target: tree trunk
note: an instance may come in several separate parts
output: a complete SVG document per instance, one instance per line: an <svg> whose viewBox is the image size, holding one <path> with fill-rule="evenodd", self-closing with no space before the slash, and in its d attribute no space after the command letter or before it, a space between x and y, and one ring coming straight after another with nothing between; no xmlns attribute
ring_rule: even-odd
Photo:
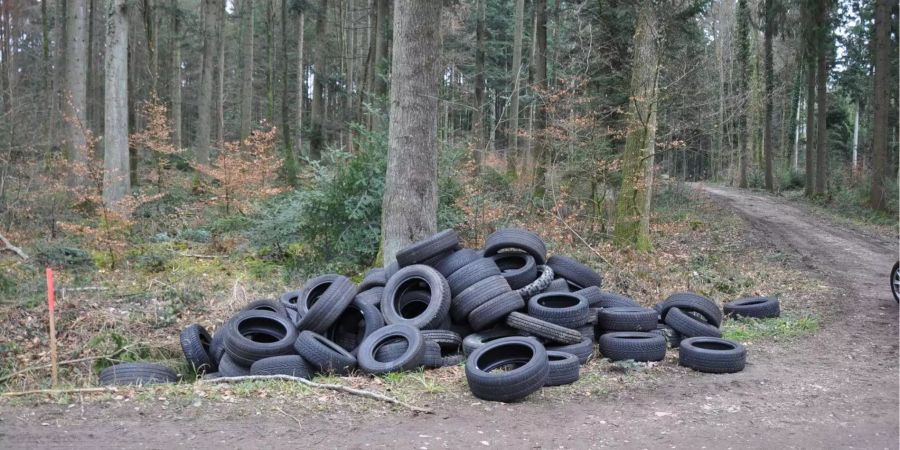
<svg viewBox="0 0 900 450"><path fill-rule="evenodd" d="M547 0L535 0L534 4L535 24L535 48L532 66L534 77L534 88L537 92L535 97L540 97L545 94L548 86L547 71L547 19L546 14ZM534 155L535 165L532 183L534 184L533 195L537 198L543 198L546 188L546 172L549 166L549 155L545 143L547 138L544 134L547 114L545 104L539 104L535 120Z"/></svg>
<svg viewBox="0 0 900 450"><path fill-rule="evenodd" d="M128 124L128 90L127 77L128 45L128 17L126 13L126 0L108 0L108 11L105 64L105 101L103 202L109 209L121 209L120 201L130 192Z"/></svg>
<svg viewBox="0 0 900 450"><path fill-rule="evenodd" d="M253 55L254 45L254 2L251 0L242 0L241 5L241 82L240 93L241 97L240 108L240 114L239 137L242 144L249 135L252 126L253 118L253 113L252 109L253 101L253 75L254 59Z"/></svg>
<svg viewBox="0 0 900 450"><path fill-rule="evenodd" d="M519 84L522 61L521 55L522 51L524 4L524 0L516 0L514 23L514 36L513 53L511 69L512 87L510 99L510 107L508 111L510 143L507 152L507 174L514 177L516 173L517 159L519 155L518 147L519 115L519 93L520 89Z"/></svg>
<svg viewBox="0 0 900 450"><path fill-rule="evenodd" d="M857 171L858 151L859 129L860 104L858 100L855 104L855 115L853 132L852 151L852 172L855 177Z"/></svg>
<svg viewBox="0 0 900 450"><path fill-rule="evenodd" d="M88 35L88 0L66 0L66 7L67 11L66 24L66 85L63 98L63 113L65 117L67 136L67 144L70 160L82 164L88 164L90 159L87 138L89 127L87 120L87 65L88 51L87 47ZM76 176L74 180L82 179Z"/></svg>
<svg viewBox="0 0 900 450"><path fill-rule="evenodd" d="M890 113L891 63L891 8L895 1L883 0L876 0L875 9L874 64L873 100L874 112L873 135L872 182L869 202L871 207L883 210L887 209L885 181L891 172L888 167L888 125Z"/></svg>
<svg viewBox="0 0 900 450"><path fill-rule="evenodd" d="M320 40L317 44L313 72L313 95L311 111L311 118L310 149L309 158L315 161L321 159L321 153L324 143L323 128L325 117L324 93L327 73L326 66L326 39L328 23L328 0L320 0L317 13L315 34Z"/></svg>
<svg viewBox="0 0 900 450"><path fill-rule="evenodd" d="M739 69L737 93L743 98L750 98L748 90L748 67L750 63L749 24L750 19L747 0L738 0L737 13L737 33L736 40L738 49L737 62ZM748 170L750 145L751 141L748 128L752 101L741 101L740 112L737 116L737 124L739 144L739 187L748 188Z"/></svg>
<svg viewBox="0 0 900 450"><path fill-rule="evenodd" d="M224 126L225 76L225 12L227 5L226 0L222 0L217 6L217 11L216 18L217 22L216 29L216 40L218 57L217 68L217 78L216 109L216 147L221 150L224 146Z"/></svg>
<svg viewBox="0 0 900 450"><path fill-rule="evenodd" d="M203 0L201 9L203 45L202 66L201 70L200 91L198 101L198 115L195 142L196 162L202 165L208 165L210 161L211 106L212 98L214 59L217 58L214 32L215 28L215 16L218 0Z"/></svg>
<svg viewBox="0 0 900 450"><path fill-rule="evenodd" d="M438 153L437 139L438 100L436 94L440 84L439 63L441 0L396 0L395 4L393 50L391 69L389 143L382 222L382 253L385 266L393 261L397 252L409 244L436 232L438 197L437 185Z"/></svg>
<svg viewBox="0 0 900 450"><path fill-rule="evenodd" d="M281 112L282 126L281 135L283 143L284 161L283 169L286 181L290 186L295 186L297 182L297 161L291 140L292 138L290 124L290 104L287 100L289 97L289 87L290 83L288 74L289 60L288 41L289 43L288 23L289 13L288 4L289 0L281 0L281 8L282 59L281 63L282 69L282 91Z"/></svg>
<svg viewBox="0 0 900 450"><path fill-rule="evenodd" d="M805 154L805 167L806 169L805 192L808 197L812 197L815 191L815 171L816 149L815 107L816 97L816 72L815 53L812 48L808 48L809 51L806 56L807 72L806 116L805 137L806 135Z"/></svg>
<svg viewBox="0 0 900 450"><path fill-rule="evenodd" d="M648 206L652 191L652 172L656 126L657 91L659 68L659 55L656 19L652 6L644 3L639 12L633 42L634 51L630 92L631 98L628 111L626 115L627 131L625 148L622 158L622 182L617 203L614 237L617 244L631 246L641 250L650 250L649 220L644 217L650 213Z"/></svg>
<svg viewBox="0 0 900 450"><path fill-rule="evenodd" d="M486 0L477 0L476 37L475 60L474 89L474 116L472 124L472 128L475 144L475 152L476 162L479 167L483 164L486 149L484 139L484 90L485 78L484 74L485 58L484 44L485 40L485 22L486 10L485 6Z"/></svg>
<svg viewBox="0 0 900 450"><path fill-rule="evenodd" d="M774 86L774 73L772 47L773 45L775 13L774 8L774 0L765 0L764 56L764 87L765 91L764 98L764 168L765 186L768 191L774 192L773 165L774 142L773 141L773 108Z"/></svg>
<svg viewBox="0 0 900 450"><path fill-rule="evenodd" d="M144 25L146 36L146 44L149 63L148 69L150 81L150 92L154 94L157 93L158 78L157 39L154 12L154 0L144 0L142 10Z"/></svg>
<svg viewBox="0 0 900 450"><path fill-rule="evenodd" d="M172 66L170 74L171 78L170 82L172 142L176 149L181 149L182 145L182 82L181 77L182 69L180 32L181 34L181 12L178 7L178 0L170 0L171 18L172 29L170 38L171 54L171 62Z"/></svg>
<svg viewBox="0 0 900 450"><path fill-rule="evenodd" d="M266 119L270 125L274 123L275 106L274 89L274 79L275 73L274 62L275 42L274 38L275 20L276 15L274 5L275 0L268 0L266 4L266 95Z"/></svg>
<svg viewBox="0 0 900 450"><path fill-rule="evenodd" d="M297 109L296 132L296 154L301 155L303 154L302 134L304 105L306 93L305 86L306 82L304 64L304 45L305 23L305 10L301 9L298 15L298 38L297 55L298 59L297 66Z"/></svg>
<svg viewBox="0 0 900 450"><path fill-rule="evenodd" d="M818 14L819 16L817 22L819 26L817 65L816 69L817 87L817 146L815 195L824 195L827 189L828 163L827 106L827 64L828 42L831 31L827 29L828 11L829 0L820 0Z"/></svg>
<svg viewBox="0 0 900 450"><path fill-rule="evenodd" d="M798 96L797 101L796 111L794 143L793 150L792 166L794 171L799 171L799 148L800 136L801 122L802 96Z"/></svg>
<svg viewBox="0 0 900 450"><path fill-rule="evenodd" d="M389 0L375 0L376 6L376 23L374 67L373 93L380 98L387 94L387 78L389 65L387 60L388 56L388 45L390 40L388 33L388 22L390 19L390 5Z"/></svg>

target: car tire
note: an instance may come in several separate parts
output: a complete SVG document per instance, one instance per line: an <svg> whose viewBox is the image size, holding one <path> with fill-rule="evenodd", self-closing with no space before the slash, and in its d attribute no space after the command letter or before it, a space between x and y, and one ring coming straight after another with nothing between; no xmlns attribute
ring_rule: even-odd
<svg viewBox="0 0 900 450"><path fill-rule="evenodd" d="M397 252L396 257L398 263L401 268L416 264L421 264L430 259L456 248L459 244L459 237L455 230L449 229L445 229L433 235L412 244L404 248Z"/></svg>
<svg viewBox="0 0 900 450"><path fill-rule="evenodd" d="M580 364L585 364L593 356L594 350L594 342L589 339L585 338L580 342L573 344L561 346L548 346L547 350L569 353L575 355Z"/></svg>
<svg viewBox="0 0 900 450"><path fill-rule="evenodd" d="M186 360L191 369L197 373L213 372L217 370L217 362L210 355L210 348L212 339L206 329L198 324L191 324L180 333L180 344Z"/></svg>
<svg viewBox="0 0 900 450"><path fill-rule="evenodd" d="M531 255L538 265L544 265L546 261L546 246L543 240L535 233L528 230L511 228L497 230L486 238L484 250L484 256L489 257L494 255L505 249L515 249L523 251Z"/></svg>
<svg viewBox="0 0 900 450"><path fill-rule="evenodd" d="M454 297L451 302L450 313L453 320L457 322L462 322L468 320L468 315L476 308L498 296L511 291L511 288L506 280L500 275L496 275L484 279L467 288Z"/></svg>
<svg viewBox="0 0 900 450"><path fill-rule="evenodd" d="M701 314L706 320L710 324L717 328L721 325L722 318L722 314L715 302L708 298L695 293L685 292L679 292L671 295L665 300L659 304L659 310L661 318L664 322L671 307L677 307L685 312L692 311Z"/></svg>
<svg viewBox="0 0 900 450"><path fill-rule="evenodd" d="M257 360L273 356L278 356L292 353L292 345L297 336L297 331L286 317L264 310L250 310L242 312L235 316L225 324L225 339L224 344L225 350L238 365L248 367Z"/></svg>
<svg viewBox="0 0 900 450"><path fill-rule="evenodd" d="M666 339L658 334L646 332L614 332L601 335L598 341L599 349L602 356L613 361L630 360L645 362L652 361L660 361L665 358L666 346Z"/></svg>
<svg viewBox="0 0 900 450"><path fill-rule="evenodd" d="M284 375L308 379L310 378L309 369L304 359L298 355L284 355L258 360L250 366L250 375Z"/></svg>
<svg viewBox="0 0 900 450"><path fill-rule="evenodd" d="M504 326L500 326L491 329L466 335L463 339L462 345L463 353L467 356L485 344L494 340L506 337L517 336L521 336L520 331L515 329Z"/></svg>
<svg viewBox="0 0 900 450"><path fill-rule="evenodd" d="M378 330L364 340L358 351L358 360L359 368L364 372L372 374L381 374L391 372L410 370L422 365L426 349L426 345L421 330L408 324L400 324L387 325ZM376 359L376 353L381 346L396 342L397 341L405 341L407 347L403 353L395 358L383 361Z"/></svg>
<svg viewBox="0 0 900 450"><path fill-rule="evenodd" d="M446 278L461 268L481 258L476 251L469 249L462 249L452 253L440 261L436 262L433 267Z"/></svg>
<svg viewBox="0 0 900 450"><path fill-rule="evenodd" d="M469 323L473 330L478 331L485 329L496 323L503 321L508 314L525 308L525 302L517 292L509 291L492 299L471 311L468 317Z"/></svg>
<svg viewBox="0 0 900 450"><path fill-rule="evenodd" d="M636 307L611 307L609 308L602 308L598 313L598 325L604 332L627 331L648 331L656 329L658 321L658 315L656 311L650 308Z"/></svg>
<svg viewBox="0 0 900 450"><path fill-rule="evenodd" d="M420 329L438 328L448 316L450 307L450 291L447 282L441 274L431 267L423 265L412 265L402 269L389 280L386 286L380 308L386 324L407 324ZM399 303L405 292L420 284L426 286L429 293L426 307L417 315L410 317L404 317Z"/></svg>
<svg viewBox="0 0 900 450"><path fill-rule="evenodd" d="M537 267L537 271L538 275L536 280L523 288L516 290L525 300L544 291L553 281L554 274L551 268L542 265Z"/></svg>
<svg viewBox="0 0 900 450"><path fill-rule="evenodd" d="M334 279L317 300L310 299L305 302L307 310L302 316L297 324L297 330L307 330L322 334L340 317L356 296L357 288L347 277L339 276Z"/></svg>
<svg viewBox="0 0 900 450"><path fill-rule="evenodd" d="M582 289L592 286L602 287L602 276L597 272L589 267L574 259L566 256L554 255L547 260L547 265L553 269L557 277L566 279L572 284Z"/></svg>
<svg viewBox="0 0 900 450"><path fill-rule="evenodd" d="M549 372L549 360L545 348L537 340L525 337L506 337L490 342L475 350L467 360L465 371L469 389L476 397L490 401L510 402L522 399L544 386ZM511 369L498 371L498 369L511 367Z"/></svg>
<svg viewBox="0 0 900 450"><path fill-rule="evenodd" d="M749 297L735 300L724 304L723 308L725 316L736 317L765 318L774 318L780 316L780 305L778 299L771 297Z"/></svg>
<svg viewBox="0 0 900 450"><path fill-rule="evenodd" d="M357 360L354 356L338 345L319 334L307 330L301 332L294 344L294 350L306 361L313 367L316 372L325 374L346 375L350 373L357 365Z"/></svg>
<svg viewBox="0 0 900 450"><path fill-rule="evenodd" d="M501 272L502 277L506 280L512 289L521 289L537 279L537 266L533 257L525 252L514 251L512 252L500 252L490 257L497 265Z"/></svg>
<svg viewBox="0 0 900 450"><path fill-rule="evenodd" d="M697 371L708 373L735 373L743 370L746 363L746 349L742 344L725 339L709 337L694 337L682 340L679 352L679 364Z"/></svg>
<svg viewBox="0 0 900 450"><path fill-rule="evenodd" d="M574 354L547 349L547 353L549 362L549 371L544 386L557 386L571 384L579 380L580 374L580 366L578 358Z"/></svg>
<svg viewBox="0 0 900 450"><path fill-rule="evenodd" d="M462 267L446 278L448 284L453 297L455 297L469 287L489 277L501 275L500 270L492 259L486 258L481 258Z"/></svg>
<svg viewBox="0 0 900 450"><path fill-rule="evenodd" d="M101 371L99 375L99 381L100 385L108 386L119 385L143 385L173 383L178 382L178 376L176 372L169 368L158 364L138 362L128 362L114 365L106 368Z"/></svg>
<svg viewBox="0 0 900 450"><path fill-rule="evenodd" d="M528 302L528 315L568 328L578 328L587 324L590 319L590 312L587 299L579 295L570 293L543 293L530 298Z"/></svg>
<svg viewBox="0 0 900 450"><path fill-rule="evenodd" d="M562 344L573 344L581 342L583 338L580 332L544 321L518 312L512 312L507 316L506 323L508 326L545 339Z"/></svg>
<svg viewBox="0 0 900 450"><path fill-rule="evenodd" d="M665 324L668 325L684 337L721 337L721 331L716 327L699 319L694 317L683 311L678 307L671 307L666 315Z"/></svg>

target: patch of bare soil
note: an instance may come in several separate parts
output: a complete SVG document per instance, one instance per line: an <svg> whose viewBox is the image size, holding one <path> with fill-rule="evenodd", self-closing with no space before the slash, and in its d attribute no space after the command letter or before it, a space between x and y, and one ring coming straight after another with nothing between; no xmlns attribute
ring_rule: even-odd
<svg viewBox="0 0 900 450"><path fill-rule="evenodd" d="M835 225L775 197L700 184L696 188L718 205L734 209L752 226L746 238L755 246L769 246L786 255L790 263L827 288L828 294L804 305L823 320L820 332L787 343L761 342L751 345L746 371L730 375L705 375L674 368L629 384L629 389L615 389L618 379L611 377L609 391L595 393L576 389L564 396L541 392L518 404L484 403L466 395L444 395L418 401L435 410L435 415L417 415L375 403L326 394L301 398L229 398L206 401L159 400L155 402L109 401L34 406L9 403L0 411L0 448L90 447L303 448L478 448L587 447L650 448L898 448L898 309L888 289L888 271L897 257L897 244Z"/></svg>

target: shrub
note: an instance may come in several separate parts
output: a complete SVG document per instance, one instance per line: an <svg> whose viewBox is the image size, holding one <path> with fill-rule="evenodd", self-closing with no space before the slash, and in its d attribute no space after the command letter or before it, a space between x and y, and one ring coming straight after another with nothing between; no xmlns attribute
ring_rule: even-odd
<svg viewBox="0 0 900 450"><path fill-rule="evenodd" d="M781 171L779 175L779 184L781 190L794 190L803 189L805 186L805 173L798 170L794 170L793 168L788 168Z"/></svg>

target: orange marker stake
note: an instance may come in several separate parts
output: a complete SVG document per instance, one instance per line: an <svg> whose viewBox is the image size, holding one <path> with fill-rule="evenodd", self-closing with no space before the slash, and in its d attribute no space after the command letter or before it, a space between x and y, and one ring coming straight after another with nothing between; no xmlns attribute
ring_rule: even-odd
<svg viewBox="0 0 900 450"><path fill-rule="evenodd" d="M50 340L52 386L55 388L58 384L58 369L57 348L55 324L55 293L53 273L52 269L48 267L46 269L49 320Z"/></svg>

